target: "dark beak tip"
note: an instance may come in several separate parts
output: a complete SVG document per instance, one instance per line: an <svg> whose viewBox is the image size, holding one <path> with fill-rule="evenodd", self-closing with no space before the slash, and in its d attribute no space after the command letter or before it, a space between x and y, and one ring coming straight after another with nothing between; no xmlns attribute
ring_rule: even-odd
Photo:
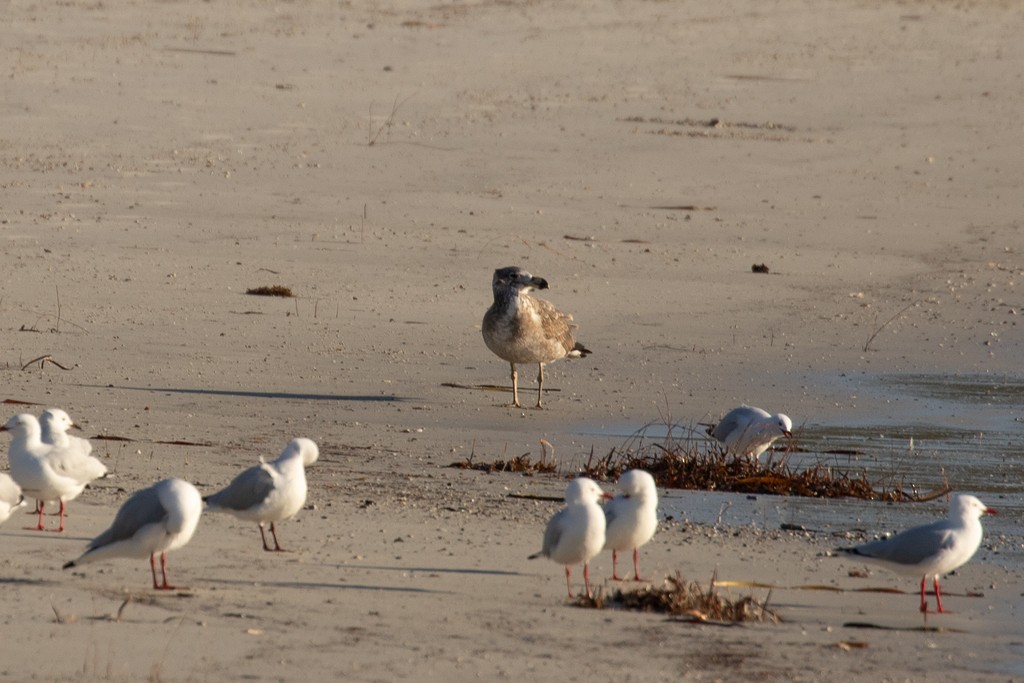
<svg viewBox="0 0 1024 683"><path fill-rule="evenodd" d="M533 283L536 288L541 290L548 289L548 283L545 279L541 278L534 278Z"/></svg>

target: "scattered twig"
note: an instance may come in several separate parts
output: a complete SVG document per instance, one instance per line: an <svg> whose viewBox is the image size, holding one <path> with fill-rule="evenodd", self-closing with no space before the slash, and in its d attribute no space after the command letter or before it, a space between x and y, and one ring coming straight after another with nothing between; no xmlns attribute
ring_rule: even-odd
<svg viewBox="0 0 1024 683"><path fill-rule="evenodd" d="M130 594L123 602L118 609L116 614L114 617L114 621L119 623L121 622L123 613L125 609L132 600L132 596Z"/></svg>
<svg viewBox="0 0 1024 683"><path fill-rule="evenodd" d="M554 465L554 446L550 442L545 439L541 438L540 443L542 449L542 453L541 464L547 463L547 448L551 449L552 458L551 461Z"/></svg>
<svg viewBox="0 0 1024 683"><path fill-rule="evenodd" d="M61 306L59 290L59 286L55 286L56 293L57 315L56 328L56 332L59 333L60 332L61 312Z"/></svg>
<svg viewBox="0 0 1024 683"><path fill-rule="evenodd" d="M413 96L411 95L400 101L396 95L391 112L374 134L372 124L372 103L370 109L369 131L368 146L373 146L385 131L390 132L394 124L395 117L399 108Z"/></svg>
<svg viewBox="0 0 1024 683"><path fill-rule="evenodd" d="M61 624L74 624L78 619L73 615L64 616L57 608L51 594L50 598L51 608L55 616L56 623Z"/></svg>
<svg viewBox="0 0 1024 683"><path fill-rule="evenodd" d="M563 502L565 497L548 496L529 494L522 494L510 493L506 495L509 498L538 501L551 502Z"/></svg>
<svg viewBox="0 0 1024 683"><path fill-rule="evenodd" d="M909 309L915 306L919 302L915 301L907 305L881 325L875 329L873 333L869 336L862 349L864 352L868 352L871 344L878 335L889 325Z"/></svg>
<svg viewBox="0 0 1024 683"><path fill-rule="evenodd" d="M56 361L52 358L50 354L47 354L31 360L24 364L21 369L24 371L30 366L37 362L40 364L40 369L45 368L45 363L49 362L66 371L72 370L74 368L67 367Z"/></svg>

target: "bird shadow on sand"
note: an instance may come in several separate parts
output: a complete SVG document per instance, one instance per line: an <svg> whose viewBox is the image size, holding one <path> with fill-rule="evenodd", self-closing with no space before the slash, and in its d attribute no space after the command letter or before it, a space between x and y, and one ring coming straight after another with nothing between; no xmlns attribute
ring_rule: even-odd
<svg viewBox="0 0 1024 683"><path fill-rule="evenodd" d="M495 576L532 576L532 574L513 571L486 569L454 568L442 567L418 567L396 566L384 566L349 564L345 564L340 567L346 569L360 569L380 571L391 571L448 574L484 575Z"/></svg>
<svg viewBox="0 0 1024 683"><path fill-rule="evenodd" d="M379 585L314 582L290 581L259 581L239 579L230 579L201 577L196 579L195 584L215 584L244 587L277 588L289 588L303 590L311 589L315 590L328 589L377 591L420 594L449 594L450 592L422 588Z"/></svg>
<svg viewBox="0 0 1024 683"><path fill-rule="evenodd" d="M968 631L957 628L941 626L930 626L926 624L915 626L890 626L865 622L847 622L842 625L843 628L862 629L870 629L888 631L939 633L968 633Z"/></svg>
<svg viewBox="0 0 1024 683"><path fill-rule="evenodd" d="M258 398L280 400L330 401L345 402L400 402L408 399L393 395L345 395L298 393L250 391L242 390L223 390L192 388L146 387L133 386L78 384L81 388L110 389L126 391L138 391L152 393L173 393L245 398Z"/></svg>
<svg viewBox="0 0 1024 683"><path fill-rule="evenodd" d="M44 579L16 578L12 577L4 577L0 579L0 585L12 585L35 586L56 585L60 583L56 581Z"/></svg>

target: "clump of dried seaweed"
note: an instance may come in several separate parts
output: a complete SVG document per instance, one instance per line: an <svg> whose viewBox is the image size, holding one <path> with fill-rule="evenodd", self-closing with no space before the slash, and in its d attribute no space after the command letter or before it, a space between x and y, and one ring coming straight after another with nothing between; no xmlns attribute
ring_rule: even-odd
<svg viewBox="0 0 1024 683"><path fill-rule="evenodd" d="M780 622L778 615L767 607L770 593L762 603L749 596L736 600L721 596L716 587L717 576L713 577L707 586L686 580L677 572L667 577L661 587L647 586L630 590L615 589L606 596L599 590L592 599L582 593L576 600L577 606L601 609L612 608L668 614L692 622L727 624L750 622Z"/></svg>
<svg viewBox="0 0 1024 683"><path fill-rule="evenodd" d="M528 453L514 457L507 461L499 460L488 463L476 461L471 457L465 460L451 463L449 467L460 469L469 469L491 473L498 472L506 472L528 474L555 474L558 466L552 461L541 460L534 463Z"/></svg>
<svg viewBox="0 0 1024 683"><path fill-rule="evenodd" d="M294 295L289 287L278 285L271 286L263 286L252 288L246 290L246 295L267 296L272 296L289 298L293 298Z"/></svg>
<svg viewBox="0 0 1024 683"><path fill-rule="evenodd" d="M785 459L763 463L746 458L735 457L719 450L700 451L695 445L670 444L648 444L635 449L613 450L603 458L588 461L583 473L587 476L599 480L615 481L626 470L637 468L650 472L659 486L682 489L831 498L845 497L881 501L924 501L946 492L924 495L904 489L900 481L889 487L874 488L864 471L858 474L840 468L818 464L801 470L793 469Z"/></svg>

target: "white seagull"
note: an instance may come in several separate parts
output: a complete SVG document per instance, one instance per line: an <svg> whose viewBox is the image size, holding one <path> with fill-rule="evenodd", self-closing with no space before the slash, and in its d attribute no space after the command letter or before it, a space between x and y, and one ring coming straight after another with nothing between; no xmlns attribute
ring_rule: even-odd
<svg viewBox="0 0 1024 683"><path fill-rule="evenodd" d="M0 523L6 521L13 513L17 509L26 504L24 497L18 484L6 473L0 473Z"/></svg>
<svg viewBox="0 0 1024 683"><path fill-rule="evenodd" d="M41 413L39 420L41 428L41 439L44 443L67 449L71 449L88 457L93 449L88 439L68 434L69 429L82 429L70 417L67 412L59 408L48 408ZM106 472L106 467L100 462L94 458L96 471L103 470L96 478L102 477Z"/></svg>
<svg viewBox="0 0 1024 683"><path fill-rule="evenodd" d="M635 581L643 581L639 574L638 563L638 548L652 539L657 526L657 509L658 497L654 478L646 471L636 469L625 472L619 479L618 486L622 493L611 500L604 507L605 516L607 521L605 547L613 550L613 580L623 580L617 573L617 556L619 551L633 550L634 577Z"/></svg>
<svg viewBox="0 0 1024 683"><path fill-rule="evenodd" d="M549 521L546 527L541 551L532 555L527 559L533 559L543 556L565 566L568 595L572 599L571 565L581 563L585 566L583 572L587 596L592 597L589 579L589 560L599 554L605 543L605 515L597 501L603 498L611 498L593 480L581 477L574 480L568 485L565 494L566 507L555 514Z"/></svg>
<svg viewBox="0 0 1024 683"><path fill-rule="evenodd" d="M737 456L744 456L755 460L772 445L774 441L782 437L792 438L792 420L782 413L773 415L760 408L743 405L730 410L717 424L707 429L710 436L723 444L727 450Z"/></svg>
<svg viewBox="0 0 1024 683"><path fill-rule="evenodd" d="M305 468L315 462L319 455L318 447L311 439L297 438L291 441L275 461L269 463L263 462L244 471L234 478L225 489L203 498L211 511L221 511L229 513L240 519L258 523L265 551L282 551L277 539L275 523L292 517L299 512L305 503L307 495ZM270 548L265 538L264 525L269 522L275 548Z"/></svg>
<svg viewBox="0 0 1024 683"><path fill-rule="evenodd" d="M575 340L575 326L571 315L560 312L548 301L530 296L529 292L535 289L548 289L548 282L517 267L506 267L495 270L492 280L493 303L484 316L481 330L487 347L499 357L510 363L514 406L519 408L517 363L536 363L539 367L537 408L541 408L545 364L564 358L586 357L591 352Z"/></svg>
<svg viewBox="0 0 1024 683"><path fill-rule="evenodd" d="M197 527L202 511L202 501L198 491L192 484L180 479L172 478L163 480L150 487L138 491L128 498L115 515L112 525L89 543L85 552L78 558L65 564L64 569L111 558L143 558L149 555L154 589L163 590L174 589L167 581L167 552L184 546L192 537ZM156 573L156 556L160 554L162 583L158 583Z"/></svg>
<svg viewBox="0 0 1024 683"><path fill-rule="evenodd" d="M941 601L939 582L939 576L955 570L968 562L980 546L983 532L980 518L986 514L996 514L995 510L989 508L977 498L970 495L958 494L953 497L947 518L933 523L912 528L888 538L867 543L851 548L840 548L839 551L882 566L898 574L909 576L921 576L921 612L927 612L927 603L925 595L926 583L929 576L934 577L934 588L938 613L944 612Z"/></svg>
<svg viewBox="0 0 1024 683"><path fill-rule="evenodd" d="M0 430L12 433L9 455L10 473L25 494L38 500L38 522L35 530L44 530L43 516L46 501L59 501L60 507L58 533L64 530L65 503L79 496L87 484L106 472L106 468L95 458L73 447L67 448L45 443L41 440L41 427L39 422L32 414L19 414L9 419Z"/></svg>

